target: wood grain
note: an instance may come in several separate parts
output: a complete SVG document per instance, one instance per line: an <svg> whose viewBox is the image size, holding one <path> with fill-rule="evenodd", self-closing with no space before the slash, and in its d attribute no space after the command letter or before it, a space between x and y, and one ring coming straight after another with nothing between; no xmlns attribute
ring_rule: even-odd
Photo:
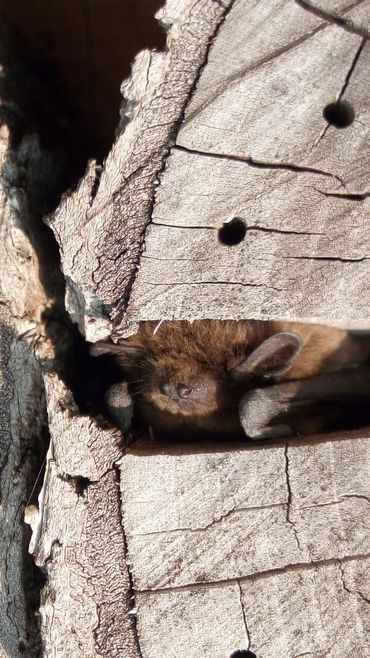
<svg viewBox="0 0 370 658"><path fill-rule="evenodd" d="M366 1L352 9L350 3L325 3L325 12L340 10L345 26L319 17L297 2L265 3L262 12L259 3L235 2L214 43L170 155L157 192L152 224L147 230L143 255L128 309L129 318L136 321L151 319L246 318L302 320L354 327L369 327L368 266L369 241L367 232L369 161L367 120L369 103L365 81L370 64L370 47L362 35L369 18L370 5ZM339 99L351 103L356 119L346 128L340 130L324 121L323 111L327 104ZM232 216L242 217L247 229L245 239L231 247L219 243L218 229Z"/></svg>
<svg viewBox="0 0 370 658"><path fill-rule="evenodd" d="M197 658L205 655L230 656L233 650L251 648L259 658L295 656L305 653L333 658L343 651L349 656L367 658L369 649L368 568L370 551L369 504L370 433L351 432L304 440L290 440L287 444L267 443L242 446L168 445L127 450L121 464L121 492L129 556L138 612L138 632L143 655L148 657L186 655ZM177 632L164 632L173 625Z"/></svg>

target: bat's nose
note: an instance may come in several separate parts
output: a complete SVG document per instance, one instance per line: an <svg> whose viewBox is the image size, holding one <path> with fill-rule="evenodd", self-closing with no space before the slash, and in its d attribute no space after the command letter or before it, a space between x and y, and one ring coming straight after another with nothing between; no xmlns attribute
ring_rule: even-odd
<svg viewBox="0 0 370 658"><path fill-rule="evenodd" d="M184 384L180 383L175 386L167 382L161 382L159 386L160 392L171 400L176 401L187 398L190 394L192 392L192 388Z"/></svg>

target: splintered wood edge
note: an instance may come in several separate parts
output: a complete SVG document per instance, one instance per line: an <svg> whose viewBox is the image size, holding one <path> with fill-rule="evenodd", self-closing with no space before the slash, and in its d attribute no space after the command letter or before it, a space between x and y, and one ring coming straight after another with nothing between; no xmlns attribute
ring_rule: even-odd
<svg viewBox="0 0 370 658"><path fill-rule="evenodd" d="M99 425L91 418L79 414L68 391L55 374L46 377L47 400L51 441L46 463L46 471L42 490L40 494L38 515L31 520L33 533L30 548L37 564L47 573L47 582L42 591L40 613L41 626L45 655L67 655L84 658L93 655L121 658L123 654L129 658L140 658L134 621L131 614L130 581L126 563L125 544L120 508L118 472L114 463L121 455L121 433L107 425Z"/></svg>
<svg viewBox="0 0 370 658"><path fill-rule="evenodd" d="M122 332L126 323L125 310L137 268L146 226L150 221L155 189L169 149L174 142L185 108L192 94L200 71L205 64L209 46L233 1L212 2L208 0L184 0L179 3L172 2L160 12L160 18L168 30L166 53L141 52L134 62L131 79L123 84L123 92L126 98L126 117L129 121L115 143L102 171L92 162L77 191L66 196L50 222L61 249L62 268L66 278L68 310L88 339L94 341L106 336L112 331Z"/></svg>

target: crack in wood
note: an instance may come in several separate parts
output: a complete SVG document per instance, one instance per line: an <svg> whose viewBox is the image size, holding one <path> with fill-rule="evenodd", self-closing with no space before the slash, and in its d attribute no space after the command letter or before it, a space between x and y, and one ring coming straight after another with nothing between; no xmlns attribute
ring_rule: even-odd
<svg viewBox="0 0 370 658"><path fill-rule="evenodd" d="M337 101L338 102L342 99L345 92L349 84L351 78L363 49L367 39L363 38L355 54L352 62L348 70L343 83L342 87L338 96ZM330 127L331 123L327 122L324 128L316 141L310 150L310 154L325 136ZM343 195L347 198L353 196L356 197L349 200L358 200L356 195L351 195ZM336 196L341 197L342 195L338 194L333 194L327 193L327 196Z"/></svg>
<svg viewBox="0 0 370 658"><path fill-rule="evenodd" d="M309 32L294 40L288 44L278 48L271 53L269 53L251 64L249 64L229 76L216 86L213 94L191 112L186 115L185 125L189 123L205 109L208 107L220 96L235 82L242 79L245 75L269 63L288 52L300 46L320 32L326 29L330 22L324 19L324 23L313 29ZM355 2L342 11L344 15L359 4L366 0L361 0Z"/></svg>
<svg viewBox="0 0 370 658"><path fill-rule="evenodd" d="M133 536L138 537L146 537L177 534L184 532L194 532L194 533L206 531L216 525L223 522L227 518L240 512L245 512L261 510L266 510L285 507L286 503L273 503L271 504L256 506L232 508L221 515L219 518L215 518L206 525L197 527L180 527L167 530L162 530L140 533L133 533Z"/></svg>
<svg viewBox="0 0 370 658"><path fill-rule="evenodd" d="M243 602L243 595L240 581L238 578L236 582L238 587L239 593L239 598L242 615L244 627L245 627L247 642L247 649L248 651L251 647L251 635L250 631L248 627L245 608L244 609Z"/></svg>
<svg viewBox="0 0 370 658"><path fill-rule="evenodd" d="M362 37L368 40L370 37L370 32L364 27L355 23L355 22L339 13L334 11L330 12L312 3L311 0L295 0L296 4L305 10L320 18L328 23L333 24L343 29L348 32ZM362 4L365 0L361 0L353 3L342 13L347 13L355 7Z"/></svg>
<svg viewBox="0 0 370 658"><path fill-rule="evenodd" d="M209 281L175 282L169 282L157 283L149 281L143 281L142 283L149 286L156 287L164 287L187 286L210 285L231 285L254 288L261 288L270 289L279 292L281 292L283 289L262 283L260 284L255 284L238 281L227 280L229 281Z"/></svg>
<svg viewBox="0 0 370 658"><path fill-rule="evenodd" d="M350 258L337 257L317 256L285 256L279 254L279 257L287 260L291 259L296 260L306 260L315 261L330 262L353 263L358 263L363 262L369 260L370 257L365 256Z"/></svg>
<svg viewBox="0 0 370 658"><path fill-rule="evenodd" d="M143 656L137 624L137 618L133 611L136 609L135 592L133 584L133 578L129 562L127 558L128 554L128 546L127 537L125 529L123 508L122 505L122 498L120 494L120 469L117 464L113 468L117 485L117 499L118 497L117 505L120 525L122 533L125 560L127 573L128 575L129 586L126 594L127 604L130 610L128 614L136 648L138 654L138 658L143 658Z"/></svg>
<svg viewBox="0 0 370 658"><path fill-rule="evenodd" d="M292 492L291 484L290 479L290 473L289 469L290 467L290 463L288 453L288 445L287 443L284 450L285 468L285 474L287 491L286 514L286 520L293 530L298 549L302 554L302 549L299 538L297 529L294 522L291 518Z"/></svg>
<svg viewBox="0 0 370 658"><path fill-rule="evenodd" d="M293 163L289 163L267 162L256 160L250 156L241 156L234 154L226 154L194 149L177 144L177 145L172 148L190 154L218 159L223 159L243 163L255 168L263 169L278 170L284 170L299 173L307 173L326 177L337 180L345 189L345 183L337 174L333 174L329 172L312 167L297 165Z"/></svg>
<svg viewBox="0 0 370 658"><path fill-rule="evenodd" d="M321 507L327 507L343 503L347 499L354 499L352 498L363 500L370 504L370 499L368 496L360 494L343 494L341 499L332 501L329 501L325 503L317 503L313 505L305 506L296 508L299 510L315 509Z"/></svg>
<svg viewBox="0 0 370 658"><path fill-rule="evenodd" d="M222 579L215 581L194 582L184 585L177 585L173 586L148 589L141 589L135 588L135 593L152 595L163 594L167 594L172 591L194 591L198 589L224 587L234 584L238 582L242 583L266 578L283 573L287 573L299 571L310 571L320 569L325 569L327 566L336 565L340 562L343 564L359 561L366 561L370 559L370 553L356 554L348 556L335 557L315 561L290 563L281 567L277 567L261 571L257 571L249 575Z"/></svg>
<svg viewBox="0 0 370 658"><path fill-rule="evenodd" d="M192 73L192 81L183 100L180 104L177 118L171 122L168 126L167 134L164 142L157 151L158 167L150 173L151 180L147 183L150 194L146 201L146 208L148 220L143 227L137 243L137 252L133 264L131 273L126 284L124 293L116 306L117 321L119 325L123 319L124 315L129 303L134 283L136 277L145 243L146 230L151 220L155 203L155 192L162 175L165 169L166 163L171 147L175 142L180 128L183 123L186 109L190 102L194 94L201 74L208 61L208 56L209 50L229 12L234 4L235 0L226 0L215 3L220 7L220 13L215 22L213 33L208 35L208 40L204 47L201 60L196 71ZM155 161L151 154L148 161ZM190 33L190 25L186 25ZM164 90L162 90L162 97L164 97ZM195 14L193 6L193 16Z"/></svg>
<svg viewBox="0 0 370 658"><path fill-rule="evenodd" d="M300 231L287 229L286 230L256 225L251 225L245 224L246 232L252 231L256 231L273 234L299 235L316 236L322 236L327 234L323 232ZM167 227L176 229L205 230L218 231L220 226L214 226L184 225L180 224L178 225L161 222L153 221L151 226ZM170 260L190 260L188 259L167 259ZM145 256L149 259L151 257ZM200 259L193 259L198 261Z"/></svg>
<svg viewBox="0 0 370 658"><path fill-rule="evenodd" d="M370 599L365 596L360 590L351 590L346 583L345 578L345 576L343 566L343 561L340 559L338 559L338 563L341 582L344 590L345 591L353 596L360 598L363 601L368 604L370 604Z"/></svg>
<svg viewBox="0 0 370 658"><path fill-rule="evenodd" d="M317 188L313 186L313 189L324 196L358 202L361 202L367 199L370 195L370 191L366 191L361 193L352 192L344 193L337 193L324 191Z"/></svg>

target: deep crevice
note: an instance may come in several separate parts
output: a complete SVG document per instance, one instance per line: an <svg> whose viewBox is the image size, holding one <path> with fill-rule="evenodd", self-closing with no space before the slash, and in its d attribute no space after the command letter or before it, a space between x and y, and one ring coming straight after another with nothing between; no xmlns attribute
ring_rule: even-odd
<svg viewBox="0 0 370 658"><path fill-rule="evenodd" d="M292 494L291 484L290 479L290 463L288 453L288 445L287 443L284 450L285 468L285 472L287 492L286 513L286 521L292 528L297 546L300 552L302 552L302 548L300 542L297 530L294 522L291 518Z"/></svg>
<svg viewBox="0 0 370 658"><path fill-rule="evenodd" d="M55 357L52 367L72 392L80 412L95 415L108 415L104 399L104 390L112 383L119 380L120 374L112 358L106 357L98 361L89 355L88 345L66 312L64 300L65 282L61 267L59 249L52 230L44 223L43 217L57 207L61 196L67 189L76 187L85 169L89 152L84 142L83 133L78 129L73 112L65 106L56 75L44 63L40 63L14 33L6 25L0 25L0 62L5 69L0 88L0 97L8 99L1 120L8 125L10 133L10 147L4 168L3 181L5 190L10 197L22 229L27 236L36 252L40 268L39 273L41 283L51 304L42 317L46 334L53 344ZM102 167L96 163L96 176L92 192L93 197L98 189Z"/></svg>
<svg viewBox="0 0 370 658"><path fill-rule="evenodd" d="M2 184L13 213L13 220L27 237L35 251L38 260L40 280L51 306L43 313L43 328L54 347L55 357L52 362L40 358L40 368L57 373L72 392L81 413L96 415L107 413L103 391L122 376L111 357L96 360L89 355L88 345L68 316L64 305L65 283L61 269L59 251L52 231L43 221L43 217L57 207L62 194L68 189L76 186L86 167L89 149L84 141L84 132L78 129L73 110L66 104L56 73L47 63L38 60L15 32L4 23L0 23L0 63L3 68L0 84L0 121L9 129L9 147L2 174ZM27 502L22 497L14 521L14 532L21 536L22 587L26 609L26 624L25 637L20 637L18 650L33 658L41 656L41 644L37 613L40 606L40 597L45 584L45 574L35 563L28 551L31 529L21 521L24 506L36 504L41 485L46 452L49 441L45 407L45 425L43 433L36 432L25 448L28 454L21 454L22 463L16 465L19 471L27 457ZM82 497L90 483L87 478L76 477L69 480L78 494ZM98 163L92 197L97 193L101 170ZM11 624L16 624L16 619L10 619ZM5 555L4 562L5 570L7 565Z"/></svg>

